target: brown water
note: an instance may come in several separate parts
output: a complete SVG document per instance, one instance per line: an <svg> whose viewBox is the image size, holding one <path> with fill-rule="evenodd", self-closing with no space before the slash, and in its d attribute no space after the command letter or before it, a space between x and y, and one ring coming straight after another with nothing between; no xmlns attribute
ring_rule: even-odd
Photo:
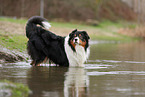
<svg viewBox="0 0 145 97"><path fill-rule="evenodd" d="M29 86L33 93L28 96L31 97L145 97L145 42L131 43L119 43L91 42L91 52L90 57L88 61L85 65L85 68L73 68L49 66L33 67L30 66L29 63L21 62L13 64L0 64L0 80L6 79L11 81L25 84Z"/></svg>

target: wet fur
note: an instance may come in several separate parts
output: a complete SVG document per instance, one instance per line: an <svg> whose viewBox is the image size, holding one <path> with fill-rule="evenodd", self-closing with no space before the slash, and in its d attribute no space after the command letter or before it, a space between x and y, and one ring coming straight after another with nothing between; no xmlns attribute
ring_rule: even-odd
<svg viewBox="0 0 145 97"><path fill-rule="evenodd" d="M81 57L79 60L83 60L83 63L81 62L80 64L83 64L87 58L89 54L89 49L88 51L89 46L88 42L89 38L88 34L84 31L79 31L75 30L70 33L67 37L64 37L56 35L53 33L45 29L48 29L50 25L49 24L44 18L37 16L33 16L35 17L30 18L27 23L26 28L26 35L29 40L28 39L27 47L28 53L31 57L32 60L31 65L36 66L40 65L40 64L49 60L54 63L59 65L60 66L73 66L74 63L80 63L76 62L71 63L73 62L71 61L78 61L78 60L74 60L74 58L71 58L69 54L70 50L73 53L78 53L77 56L78 55L84 56L86 58L81 59ZM76 46L73 46L72 42L71 44L71 40L76 36L73 35L77 35L78 36L81 32L83 38L85 38L81 40L83 41L83 40L85 41L79 44L73 44ZM79 51L81 53L79 54ZM75 55L74 57L76 57Z"/></svg>

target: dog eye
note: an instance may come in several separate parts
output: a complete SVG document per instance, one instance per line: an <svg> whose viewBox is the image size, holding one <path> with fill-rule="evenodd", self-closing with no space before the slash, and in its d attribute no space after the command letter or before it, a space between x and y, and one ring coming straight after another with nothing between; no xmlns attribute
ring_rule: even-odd
<svg viewBox="0 0 145 97"><path fill-rule="evenodd" d="M78 35L80 36L78 37L83 38L81 34Z"/></svg>

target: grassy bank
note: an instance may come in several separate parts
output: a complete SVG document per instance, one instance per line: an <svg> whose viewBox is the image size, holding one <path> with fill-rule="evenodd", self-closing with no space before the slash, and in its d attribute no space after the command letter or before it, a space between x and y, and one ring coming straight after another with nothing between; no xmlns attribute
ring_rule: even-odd
<svg viewBox="0 0 145 97"><path fill-rule="evenodd" d="M77 28L79 30L83 30L87 31L90 36L92 40L99 40L114 41L127 42L134 41L138 40L138 38L134 38L117 33L120 28L129 27L135 27L135 25L130 24L122 22L114 23L109 21L105 21L100 23L96 26L87 25L82 23L80 24L72 23L60 22L56 22L50 21L50 22L52 26L50 29L50 31L54 32L59 35L65 36L69 34L72 30ZM4 18L0 18L0 24L2 25L0 28L0 45L1 45L10 49L16 49L22 52L25 51L26 51L26 47L27 41L28 40L25 35L25 25L27 21L27 19L22 19Z"/></svg>
<svg viewBox="0 0 145 97"><path fill-rule="evenodd" d="M27 42L26 44L27 38L23 35L15 35L17 34L11 35L6 35L0 34L0 42L1 40L0 45L3 45L1 46L5 47L11 50L15 49L21 52L26 51L26 46Z"/></svg>
<svg viewBox="0 0 145 97"><path fill-rule="evenodd" d="M28 40L25 36L25 32L24 27L26 22L27 21L23 19L19 19L5 18L0 18L0 26L1 24L0 29L0 45L9 49L12 50L14 49L19 51L21 52L25 51L24 52L26 51L26 47L27 41Z"/></svg>

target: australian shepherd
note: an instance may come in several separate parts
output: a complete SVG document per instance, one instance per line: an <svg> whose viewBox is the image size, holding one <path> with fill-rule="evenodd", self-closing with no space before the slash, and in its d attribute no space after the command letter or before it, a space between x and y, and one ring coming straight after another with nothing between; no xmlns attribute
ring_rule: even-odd
<svg viewBox="0 0 145 97"><path fill-rule="evenodd" d="M68 36L64 37L56 35L48 30L51 26L47 21L47 20L39 16L32 16L28 21L26 27L26 35L29 40L28 39L27 47L28 53L30 56L32 60L31 65L35 66L39 66L40 64L49 60L54 63L60 66L73 66L84 67L84 63L87 59L89 56L90 51L89 48L89 41L90 37L88 35L86 31L79 31L76 29L71 32Z"/></svg>

